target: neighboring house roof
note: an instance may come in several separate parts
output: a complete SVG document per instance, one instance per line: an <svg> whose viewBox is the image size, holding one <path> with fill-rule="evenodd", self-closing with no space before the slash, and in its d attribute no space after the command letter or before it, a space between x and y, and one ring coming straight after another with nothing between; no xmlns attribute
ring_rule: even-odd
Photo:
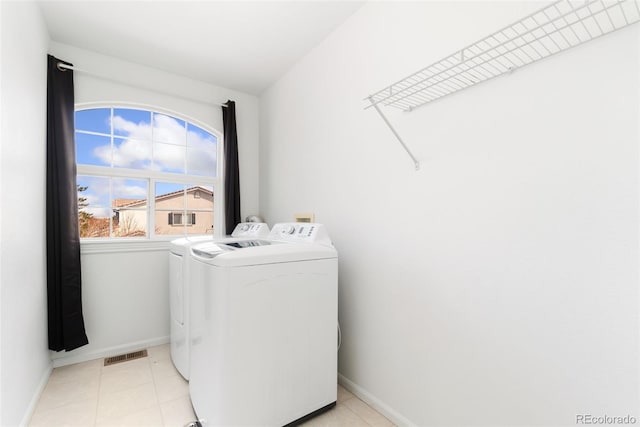
<svg viewBox="0 0 640 427"><path fill-rule="evenodd" d="M125 207L136 207L144 205L147 203L147 199L114 199L113 204L114 207L122 208ZM156 196L155 200L159 201L167 199L174 197L182 196L183 190L172 192ZM198 190L203 192L209 195L213 196L213 192L205 187L197 186L187 188L186 193L188 194L194 192ZM121 205L117 203L122 202Z"/></svg>
<svg viewBox="0 0 640 427"><path fill-rule="evenodd" d="M141 201L140 199L132 199L120 198L118 199L114 199L112 205L115 207L120 207L129 205L133 203L137 203ZM146 201L146 199L143 200Z"/></svg>

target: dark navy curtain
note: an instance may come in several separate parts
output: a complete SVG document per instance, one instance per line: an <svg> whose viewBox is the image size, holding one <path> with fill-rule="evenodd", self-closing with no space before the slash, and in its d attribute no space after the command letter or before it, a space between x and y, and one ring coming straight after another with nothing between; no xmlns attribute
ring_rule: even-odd
<svg viewBox="0 0 640 427"><path fill-rule="evenodd" d="M240 184L239 179L238 146L236 125L235 102L229 100L222 108L223 115L224 135L225 167L224 166L225 200L225 234L230 234L238 223L241 222L240 203Z"/></svg>
<svg viewBox="0 0 640 427"><path fill-rule="evenodd" d="M48 328L49 348L54 351L71 350L88 344L82 312L80 254L74 132L74 94L73 71L58 67L60 63L72 65L48 55L47 108L47 136L46 211Z"/></svg>

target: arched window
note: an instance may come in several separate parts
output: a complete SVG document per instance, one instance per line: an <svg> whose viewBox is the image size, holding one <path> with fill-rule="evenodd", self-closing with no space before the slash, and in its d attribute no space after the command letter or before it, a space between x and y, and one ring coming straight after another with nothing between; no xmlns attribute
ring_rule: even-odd
<svg viewBox="0 0 640 427"><path fill-rule="evenodd" d="M221 134L203 125L169 114L151 110L112 106L76 108L75 123L76 154L80 237L85 238L153 238L169 236L212 233L220 210L214 196L218 188L221 159Z"/></svg>

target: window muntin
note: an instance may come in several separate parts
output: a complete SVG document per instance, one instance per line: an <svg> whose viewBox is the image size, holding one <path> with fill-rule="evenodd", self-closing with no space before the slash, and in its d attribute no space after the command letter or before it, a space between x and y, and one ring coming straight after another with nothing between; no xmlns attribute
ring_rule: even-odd
<svg viewBox="0 0 640 427"><path fill-rule="evenodd" d="M214 189L218 185L219 136L183 119L168 114L139 109L106 107L76 110L76 158L78 170L78 189L80 232L82 238L148 238L192 234L214 233Z"/></svg>

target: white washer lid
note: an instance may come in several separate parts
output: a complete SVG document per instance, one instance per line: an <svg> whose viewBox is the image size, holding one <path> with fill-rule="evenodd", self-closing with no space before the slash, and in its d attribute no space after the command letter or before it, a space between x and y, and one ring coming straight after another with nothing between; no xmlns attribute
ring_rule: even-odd
<svg viewBox="0 0 640 427"><path fill-rule="evenodd" d="M215 238L211 235L194 235L192 236L184 237L172 240L170 243L170 249L172 253L181 254L181 255L185 253L188 247L201 242L211 241Z"/></svg>
<svg viewBox="0 0 640 427"><path fill-rule="evenodd" d="M271 264L312 260L328 259L337 258L337 251L332 247L316 244L283 243L277 242L273 242L269 245L248 247L226 251L220 253L209 261L210 264L221 267L235 267Z"/></svg>

